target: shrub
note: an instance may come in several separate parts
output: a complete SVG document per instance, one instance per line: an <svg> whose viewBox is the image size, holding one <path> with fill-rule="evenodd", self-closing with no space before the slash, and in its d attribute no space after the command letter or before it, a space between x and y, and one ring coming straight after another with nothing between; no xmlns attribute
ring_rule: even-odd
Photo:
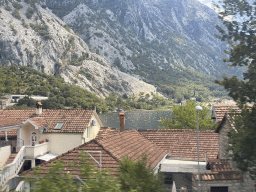
<svg viewBox="0 0 256 192"><path fill-rule="evenodd" d="M48 31L48 27L44 24L34 24L30 23L30 27L34 30L45 39L51 39L51 37Z"/></svg>
<svg viewBox="0 0 256 192"><path fill-rule="evenodd" d="M16 35L17 34L17 30L15 29L13 25L10 25L11 30L13 31L13 35Z"/></svg>
<svg viewBox="0 0 256 192"><path fill-rule="evenodd" d="M13 2L12 4L14 8L18 9L18 10L22 8L23 8L23 6L17 2Z"/></svg>
<svg viewBox="0 0 256 192"><path fill-rule="evenodd" d="M26 20L22 19L22 25L27 28L29 28L29 25L24 21Z"/></svg>
<svg viewBox="0 0 256 192"><path fill-rule="evenodd" d="M5 8L7 11L11 11L12 10L10 6L6 6Z"/></svg>
<svg viewBox="0 0 256 192"><path fill-rule="evenodd" d="M70 32L70 29L66 23L63 27L69 32Z"/></svg>
<svg viewBox="0 0 256 192"><path fill-rule="evenodd" d="M29 19L31 19L32 15L33 15L35 10L33 8L29 7L26 11L26 17Z"/></svg>
<svg viewBox="0 0 256 192"><path fill-rule="evenodd" d="M13 16L18 19L21 19L21 17L19 12L16 8L12 13Z"/></svg>

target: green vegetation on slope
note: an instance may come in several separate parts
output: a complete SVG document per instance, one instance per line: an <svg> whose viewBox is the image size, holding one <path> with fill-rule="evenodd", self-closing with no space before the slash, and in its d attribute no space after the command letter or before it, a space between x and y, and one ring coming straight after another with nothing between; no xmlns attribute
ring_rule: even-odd
<svg viewBox="0 0 256 192"><path fill-rule="evenodd" d="M113 110L115 107L124 109L125 110L145 109L149 110L158 109L166 109L172 102L163 97L156 94L151 93L151 97L149 94L144 95L144 93L140 93L140 96L136 98L133 96L128 96L127 94L123 94L123 96L117 96L113 93L112 92L105 100L109 110Z"/></svg>
<svg viewBox="0 0 256 192"><path fill-rule="evenodd" d="M38 71L29 67L23 66L11 66L7 67L0 67L0 95L11 94L24 94L29 96L32 95L49 96L48 100L42 101L43 105L43 108L48 109L78 108L89 109L94 109L95 105L98 112L105 112L109 110L113 110L115 107L122 108L125 110L144 109L157 109L166 108L171 103L166 99L156 94L152 94L151 96L148 94L144 95L142 92L139 98L132 97L125 94L121 97L114 94L112 94L104 100L91 93L88 91L74 85L70 85L65 83L63 79L57 78ZM20 99L18 103L10 108L29 108L34 107L36 101L30 98L26 97L22 99Z"/></svg>
<svg viewBox="0 0 256 192"><path fill-rule="evenodd" d="M175 100L173 102L178 102L189 99L192 97L196 97L200 101L208 101L209 97L220 97L228 95L225 90L214 82L214 77L196 72L189 69L177 72L178 71L174 70L169 66L167 66L162 70L152 62L152 60L145 55L140 55L131 57L132 62L139 67L131 72L146 78L146 82L152 84L157 87L159 92L161 92L170 98Z"/></svg>
<svg viewBox="0 0 256 192"><path fill-rule="evenodd" d="M35 95L48 96L50 99L43 101L43 107L51 109L51 108L58 109L68 107L77 108L92 109L96 106L98 112L104 111L108 110L104 100L91 93L88 91L78 87L74 85L69 85L65 83L63 79L54 78L53 76L47 75L31 68L23 66L12 66L8 67L0 67L0 91L1 95L8 94L18 94ZM21 105L27 104L31 101L21 103Z"/></svg>

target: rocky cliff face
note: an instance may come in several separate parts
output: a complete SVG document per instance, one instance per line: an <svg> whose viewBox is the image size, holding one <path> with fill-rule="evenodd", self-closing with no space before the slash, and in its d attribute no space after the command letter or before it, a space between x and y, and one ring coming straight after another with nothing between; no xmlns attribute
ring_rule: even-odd
<svg viewBox="0 0 256 192"><path fill-rule="evenodd" d="M184 94L181 88L188 90L185 99L193 95L197 90L200 95L213 90L221 89L214 84L214 78L222 78L223 74L228 75L242 75L237 69L231 69L222 62L222 58L225 57L224 50L228 48L226 43L216 39L214 35L218 33L215 27L216 24L221 24L215 12L208 7L195 0L117 0L47 0L46 5L65 21L90 47L94 51L104 57L110 67L120 70L128 74L138 75L145 81L156 85L160 91L170 95L174 98L177 97L176 92L180 95ZM215 96L222 96L218 92Z"/></svg>
<svg viewBox="0 0 256 192"><path fill-rule="evenodd" d="M161 69L170 67L173 69L178 68L183 70L186 68L192 69L209 75L220 76L224 73L229 73L226 66L222 61L223 53L223 49L227 48L225 44L217 40L214 36L217 32L215 25L220 23L215 12L206 6L195 0L139 0L135 1L131 0L124 1L120 0L68 0L64 1L56 0L47 0L47 5L56 11L56 13L62 16L64 21L81 34L81 37L89 43L91 47L111 63L112 65L117 57L121 56L121 66L128 70L134 68L136 64L130 57L145 54Z"/></svg>
<svg viewBox="0 0 256 192"><path fill-rule="evenodd" d="M87 44L76 34L59 18L47 8L38 4L28 4L22 1L5 1L5 3L0 1L0 64L4 66L12 64L19 65L27 65L46 73L59 77L63 77L66 81L81 87L97 94L102 97L106 96L111 92L134 94L141 92L155 92L157 88L142 81L137 78L122 72L116 68L112 68L108 60L97 54L91 51Z"/></svg>

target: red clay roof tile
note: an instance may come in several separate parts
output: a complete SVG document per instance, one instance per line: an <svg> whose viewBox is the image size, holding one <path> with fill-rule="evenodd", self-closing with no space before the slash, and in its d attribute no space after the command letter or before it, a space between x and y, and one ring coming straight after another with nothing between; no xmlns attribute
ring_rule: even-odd
<svg viewBox="0 0 256 192"><path fill-rule="evenodd" d="M140 130L139 132L146 138L155 143L160 147L168 151L171 157L185 159L197 159L197 130L187 130L181 129L183 130L172 129L160 130L156 130L150 129L152 130ZM203 160L205 159L205 150L207 153L207 159L216 159L218 155L219 151L219 134L214 132L213 130L207 130L205 131L199 131L199 139L200 159Z"/></svg>
<svg viewBox="0 0 256 192"><path fill-rule="evenodd" d="M29 119L34 122L34 123L40 127L47 127L46 133L83 133L85 129L88 125L90 120L91 119L94 112L93 110L86 110L80 109L68 110L62 109L58 110L54 109L44 109L42 110L42 114L40 116L36 116L35 111L35 109L29 109L25 110L0 110L0 118L7 119L8 123L8 126L15 125L16 125L21 122L23 122ZM59 130L54 130L55 127L58 122L64 122L64 123L63 127ZM0 127L4 127L1 124L0 122L0 126ZM17 121L13 121L14 118Z"/></svg>
<svg viewBox="0 0 256 192"><path fill-rule="evenodd" d="M217 120L217 122L221 122L225 114L230 112L233 111L237 113L241 112L240 108L236 105L213 105L213 118L214 116Z"/></svg>
<svg viewBox="0 0 256 192"><path fill-rule="evenodd" d="M138 160L144 156L142 155L146 155L148 164L153 168L163 159L167 152L148 140L135 130L128 130L102 139L95 139L88 142L78 147L73 149L50 161L39 165L43 170L40 176L44 176L48 171L50 167L51 163L56 162L58 158L64 162L65 169L64 173L67 173L69 171L70 174L81 176L78 169L80 164L79 156L83 150L85 152L94 151L100 151L103 153L101 154L102 168L103 170L107 170L111 169L110 173L114 175L118 175L118 170L119 164L122 159L127 156L134 160ZM97 161L100 162L100 153L94 152L90 152ZM88 157L88 162L92 162L99 170L99 165L90 157ZM31 168L27 173L26 176L33 176L34 172ZM73 167L69 164L75 160L77 166ZM20 176L24 176L23 172Z"/></svg>

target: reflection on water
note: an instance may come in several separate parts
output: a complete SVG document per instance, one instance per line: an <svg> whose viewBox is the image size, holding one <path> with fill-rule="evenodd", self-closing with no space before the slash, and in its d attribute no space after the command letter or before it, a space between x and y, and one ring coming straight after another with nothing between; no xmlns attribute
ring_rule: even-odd
<svg viewBox="0 0 256 192"><path fill-rule="evenodd" d="M171 116L171 111L169 110L165 110L167 111L134 111L126 112L125 115L126 120L125 121L125 129L157 129L159 125L160 127L162 124L158 122L162 116L167 119L167 118ZM118 113L104 113L99 115L102 122L105 128L106 127L119 128L120 124L119 123L119 118Z"/></svg>

